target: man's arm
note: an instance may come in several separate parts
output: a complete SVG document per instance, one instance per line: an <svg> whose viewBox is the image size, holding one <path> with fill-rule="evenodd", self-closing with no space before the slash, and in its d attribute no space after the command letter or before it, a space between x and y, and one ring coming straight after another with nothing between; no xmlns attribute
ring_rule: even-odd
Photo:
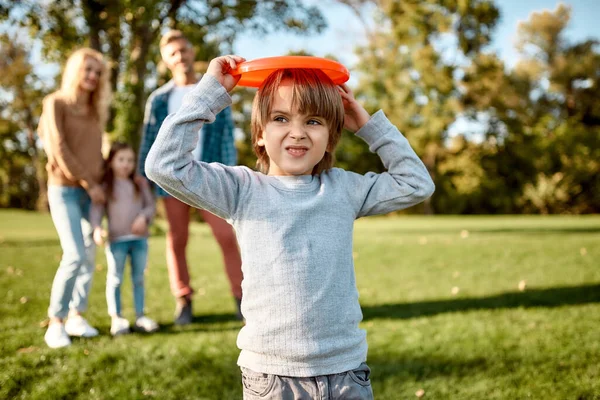
<svg viewBox="0 0 600 400"><path fill-rule="evenodd" d="M146 161L146 169L148 177L171 195L194 207L204 209L222 218L232 218L236 211L243 187L249 180L249 173L242 168L224 166L219 163L207 163L194 160L192 152L196 147L198 139L198 131L204 124L214 122L217 114L231 103L231 98L223 86L212 76L207 74L193 90L185 96L181 108L175 113L168 116L163 123Z"/></svg>
<svg viewBox="0 0 600 400"><path fill-rule="evenodd" d="M223 164L228 165L237 165L237 150L235 146L235 142L234 131L235 127L232 115L232 110L231 106L223 110L217 117L217 118L222 115L222 131L223 139L222 137L221 156Z"/></svg>
<svg viewBox="0 0 600 400"><path fill-rule="evenodd" d="M145 162L149 152L156 138L159 129L154 125L158 122L154 114L154 109L153 104L156 96L153 92L147 100L145 109L142 133L142 137L139 150L138 165L138 173L147 179L145 168Z"/></svg>

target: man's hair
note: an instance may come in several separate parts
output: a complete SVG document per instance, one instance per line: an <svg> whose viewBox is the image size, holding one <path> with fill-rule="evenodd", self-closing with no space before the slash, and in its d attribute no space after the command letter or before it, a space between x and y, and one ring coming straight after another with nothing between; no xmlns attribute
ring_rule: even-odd
<svg viewBox="0 0 600 400"><path fill-rule="evenodd" d="M257 157L257 168L266 175L269 170L270 159L264 146L259 146L258 142L269 120L275 96L280 85L284 81L289 81L292 86L292 107L297 107L299 113L322 117L326 122L329 132L328 144L324 157L313 169L312 174L316 175L333 167L334 161L334 151L340 139L344 123L344 109L341 96L338 88L325 73L317 69L281 69L274 72L265 80L256 93L253 103L251 122L252 140L253 149Z"/></svg>
<svg viewBox="0 0 600 400"><path fill-rule="evenodd" d="M179 30L171 30L164 34L159 42L159 46L161 50L168 44L174 41L179 40L184 40L189 44L191 44L187 37Z"/></svg>

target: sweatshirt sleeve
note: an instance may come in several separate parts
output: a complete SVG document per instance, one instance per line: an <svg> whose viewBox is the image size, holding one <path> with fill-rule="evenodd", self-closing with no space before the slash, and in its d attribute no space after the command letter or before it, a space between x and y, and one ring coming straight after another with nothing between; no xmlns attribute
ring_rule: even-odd
<svg viewBox="0 0 600 400"><path fill-rule="evenodd" d="M92 176L88 170L77 160L72 151L68 146L66 141L63 120L64 122L65 103L54 96L49 96L44 100L43 109L43 115L44 139L46 146L50 146L50 153L52 157L66 177L70 180L79 182L86 190L95 184Z"/></svg>
<svg viewBox="0 0 600 400"><path fill-rule="evenodd" d="M387 213L403 209L418 204L431 196L435 189L434 184L426 168L414 151L407 140L387 118L381 109L372 116L368 123L355 134L367 142L371 151L379 155L387 171L381 174L369 173L362 175L351 173L347 176L351 179L348 183L349 195L354 202L357 212L357 217Z"/></svg>
<svg viewBox="0 0 600 400"><path fill-rule="evenodd" d="M204 123L213 122L217 114L231 103L231 98L223 86L212 76L205 74L196 87L184 97L182 106L177 113L169 115L163 123L146 160L145 167L147 176L171 195L194 207L205 209L220 217L227 219L233 218L248 173L241 167L228 167L218 163L205 163L193 159L192 152L195 148L198 140L198 132Z"/></svg>

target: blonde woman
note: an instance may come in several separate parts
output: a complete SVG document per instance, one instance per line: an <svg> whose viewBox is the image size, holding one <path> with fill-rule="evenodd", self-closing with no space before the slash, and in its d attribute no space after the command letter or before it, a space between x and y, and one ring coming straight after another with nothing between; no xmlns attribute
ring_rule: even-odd
<svg viewBox="0 0 600 400"><path fill-rule="evenodd" d="M48 313L50 321L45 337L46 344L53 349L71 345L70 336L93 337L99 333L80 315L86 309L95 263L95 249L89 217L91 203L105 203L105 197L100 183L103 172L103 160L101 152L102 137L107 116L110 91L108 80L108 70L102 54L92 49L82 48L73 53L67 61L63 74L61 88L44 99L43 111L38 130L48 157L47 169L48 175L48 196L51 215L59 237L63 254L53 282Z"/></svg>

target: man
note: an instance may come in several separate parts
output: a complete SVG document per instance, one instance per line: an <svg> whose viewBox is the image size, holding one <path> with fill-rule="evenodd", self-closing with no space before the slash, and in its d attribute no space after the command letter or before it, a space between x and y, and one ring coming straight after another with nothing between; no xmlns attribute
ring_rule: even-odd
<svg viewBox="0 0 600 400"><path fill-rule="evenodd" d="M161 125L167 115L175 112L180 107L184 95L192 89L200 78L193 70L195 53L190 42L180 31L172 30L162 37L160 43L160 51L162 59L172 74L172 80L155 90L149 97L146 105L142 140L139 153L139 172L146 177L144 164L149 151L155 140ZM193 290L190 285L190 278L186 255L186 248L189 234L190 206L172 197L156 185L156 195L162 199L166 211L169 228L167 236L166 253L171 290L177 301L175 316L175 324L182 325L192 322L192 298ZM232 165L236 163L237 154L234 144L232 110L228 108L218 114L214 123L205 125L199 133L198 145L194 153L198 160ZM241 284L242 279L241 259L234 230L227 222L205 210L198 210L205 221L209 224L216 239L222 250L226 271L237 308L237 318L242 319L240 304L242 295Z"/></svg>

